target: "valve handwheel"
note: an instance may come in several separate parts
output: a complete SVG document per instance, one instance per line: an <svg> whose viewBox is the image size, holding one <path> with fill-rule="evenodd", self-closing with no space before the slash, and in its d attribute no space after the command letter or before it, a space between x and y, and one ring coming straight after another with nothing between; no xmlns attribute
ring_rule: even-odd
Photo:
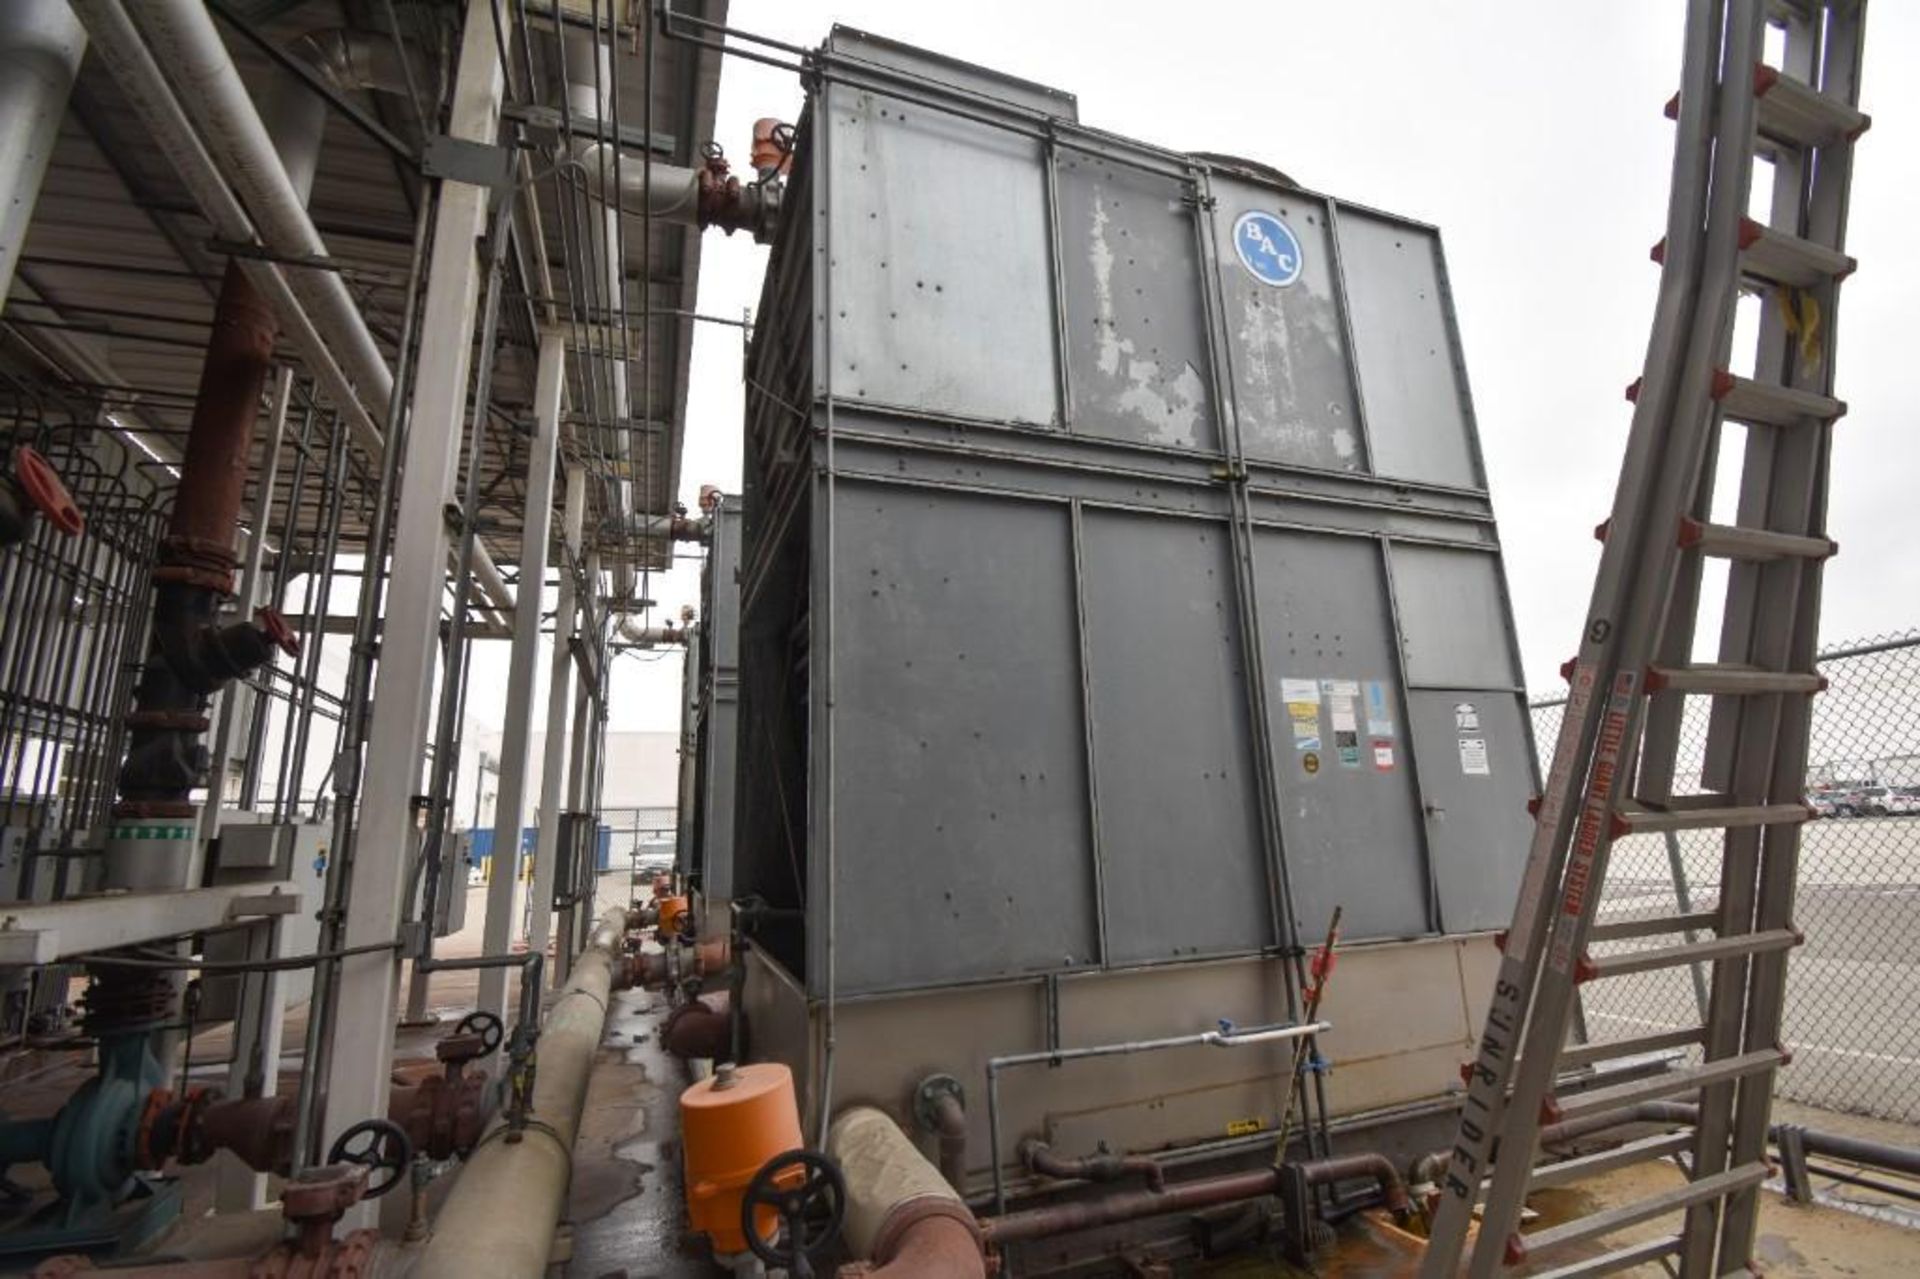
<svg viewBox="0 0 1920 1279"><path fill-rule="evenodd" d="M378 1198L401 1184L412 1162L413 1154L411 1142L404 1130L392 1122L382 1119L366 1119L351 1126L336 1139L328 1154L328 1162L360 1164L370 1168L364 1198Z"/></svg>
<svg viewBox="0 0 1920 1279"><path fill-rule="evenodd" d="M504 1039L504 1023L500 1017L490 1011L476 1010L463 1017L455 1026L455 1034L477 1033L482 1037L482 1056L493 1053Z"/></svg>
<svg viewBox="0 0 1920 1279"><path fill-rule="evenodd" d="M842 1172L830 1157L815 1151L796 1148L770 1159L752 1178L742 1199L742 1230L751 1251L768 1266L783 1267L796 1279L809 1279L814 1274L809 1260L823 1252L837 1240L845 1217L846 1189ZM763 1237L759 1228L760 1209L772 1209L778 1217L782 1228L777 1241Z"/></svg>
<svg viewBox="0 0 1920 1279"><path fill-rule="evenodd" d="M13 449L14 477L29 501L53 526L69 536L76 536L85 530L85 519L52 466L33 448L23 445Z"/></svg>

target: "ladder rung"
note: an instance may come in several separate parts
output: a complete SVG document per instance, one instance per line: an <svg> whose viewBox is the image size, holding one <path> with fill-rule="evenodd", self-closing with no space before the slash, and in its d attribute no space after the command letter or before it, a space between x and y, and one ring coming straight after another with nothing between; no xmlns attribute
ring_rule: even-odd
<svg viewBox="0 0 1920 1279"><path fill-rule="evenodd" d="M1718 916L1715 912L1697 912L1679 916L1659 916L1609 923L1596 923L1589 930L1589 942L1605 942L1702 930L1712 930L1717 926Z"/></svg>
<svg viewBox="0 0 1920 1279"><path fill-rule="evenodd" d="M1700 1026L1687 1026L1680 1029L1638 1037L1572 1046L1563 1050L1559 1056L1559 1064L1563 1067L1572 1068L1701 1044L1705 1035Z"/></svg>
<svg viewBox="0 0 1920 1279"><path fill-rule="evenodd" d="M1566 1185L1611 1170L1660 1159L1691 1146L1694 1140L1691 1128L1675 1133L1661 1133L1591 1154L1559 1161L1535 1168L1528 1192Z"/></svg>
<svg viewBox="0 0 1920 1279"><path fill-rule="evenodd" d="M1686 517L1682 520L1679 541L1680 546L1697 550L1706 555L1733 560L1763 562L1792 557L1819 559L1829 557L1837 551L1837 544L1830 539L1705 522Z"/></svg>
<svg viewBox="0 0 1920 1279"><path fill-rule="evenodd" d="M1742 218L1739 245L1742 251L1741 268L1745 274L1768 282L1800 288L1809 288L1845 277L1855 269L1856 261L1843 252L1774 229L1751 219Z"/></svg>
<svg viewBox="0 0 1920 1279"><path fill-rule="evenodd" d="M1752 1163L1693 1181L1643 1200L1577 1218L1529 1235L1516 1235L1508 1242L1507 1263L1514 1266L1535 1255L1578 1242L1602 1237L1622 1229L1669 1213L1705 1203L1765 1182L1770 1172L1764 1163Z"/></svg>
<svg viewBox="0 0 1920 1279"><path fill-rule="evenodd" d="M1753 83L1758 105L1758 126L1760 133L1803 147L1816 147L1854 139L1870 125L1870 118L1847 102L1823 93L1804 82L1763 64L1756 66Z"/></svg>
<svg viewBox="0 0 1920 1279"><path fill-rule="evenodd" d="M1678 1252L1681 1242L1678 1234L1639 1242L1596 1256L1582 1259L1549 1271L1535 1272L1534 1279L1591 1279L1660 1260Z"/></svg>
<svg viewBox="0 0 1920 1279"><path fill-rule="evenodd" d="M1666 691L1682 693L1743 695L1814 693L1825 688L1827 680L1817 673L1773 672L1742 665L1710 663L1683 667L1648 667L1644 688L1649 692Z"/></svg>
<svg viewBox="0 0 1920 1279"><path fill-rule="evenodd" d="M1551 1097L1543 1103L1541 1119L1542 1124L1562 1122L1615 1110L1627 1110L1640 1102L1681 1095L1784 1064L1788 1056L1780 1049L1767 1049L1669 1071L1663 1074L1568 1096L1563 1100Z"/></svg>
<svg viewBox="0 0 1920 1279"><path fill-rule="evenodd" d="M1587 959L1585 975L1592 979L1602 979L1696 963L1714 962L1789 949L1804 941L1803 934L1791 929L1775 929L1686 943L1674 946L1643 949Z"/></svg>
<svg viewBox="0 0 1920 1279"><path fill-rule="evenodd" d="M1715 393L1723 416L1738 422L1790 429L1807 424L1833 421L1846 413L1847 405L1839 399L1812 391L1766 383L1723 373L1716 380Z"/></svg>
<svg viewBox="0 0 1920 1279"><path fill-rule="evenodd" d="M1726 829L1803 823L1811 819L1814 811L1804 803L1747 806L1711 807L1660 810L1637 808L1622 808L1616 814L1619 834L1658 833L1696 829Z"/></svg>

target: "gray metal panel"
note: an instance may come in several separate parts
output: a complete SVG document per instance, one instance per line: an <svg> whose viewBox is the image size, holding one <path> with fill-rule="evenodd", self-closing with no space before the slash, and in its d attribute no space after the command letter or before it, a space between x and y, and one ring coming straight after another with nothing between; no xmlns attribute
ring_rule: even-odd
<svg viewBox="0 0 1920 1279"><path fill-rule="evenodd" d="M1527 804L1535 790L1534 768L1521 694L1454 689L1414 691L1410 696L1412 731L1421 791L1429 813L1427 827L1444 932L1452 933L1505 927L1509 922L1531 835Z"/></svg>
<svg viewBox="0 0 1920 1279"><path fill-rule="evenodd" d="M842 65L835 69L860 74L867 68L845 65L850 60L903 72L913 77L960 89L964 93L989 96L1025 110L1071 121L1077 120L1077 101L1072 93L1013 76L837 23L829 34L825 47L840 57ZM897 83L883 78L882 83Z"/></svg>
<svg viewBox="0 0 1920 1279"><path fill-rule="evenodd" d="M1343 206L1337 211L1336 231L1373 465L1377 474L1473 488L1485 486L1476 457L1441 267L1441 252L1437 233Z"/></svg>
<svg viewBox="0 0 1920 1279"><path fill-rule="evenodd" d="M701 845L702 892L710 900L727 900L733 895L734 867L734 811L737 769L736 759L738 702L737 686L730 680L718 681L704 712L704 743L707 754L702 800L704 808Z"/></svg>
<svg viewBox="0 0 1920 1279"><path fill-rule="evenodd" d="M1199 259L1188 183L1063 149L1056 166L1072 421L1074 432L1142 443L1218 451L1219 435L1211 393Z"/></svg>
<svg viewBox="0 0 1920 1279"><path fill-rule="evenodd" d="M1405 720L1390 633L1391 618L1379 545L1367 539L1261 529L1255 533L1254 554L1267 695L1279 775L1283 849L1292 895L1296 928L1303 937L1319 936L1336 904L1345 907L1345 929L1353 939L1412 936L1429 931L1426 868L1416 795L1405 749ZM1292 699L1305 708L1296 715L1288 693L1310 688Z"/></svg>
<svg viewBox="0 0 1920 1279"><path fill-rule="evenodd" d="M1393 578L1409 684L1416 686L1516 689L1520 684L1510 640L1510 620L1498 558L1492 554L1396 542L1392 548Z"/></svg>
<svg viewBox="0 0 1920 1279"><path fill-rule="evenodd" d="M1252 459L1342 471L1365 471L1367 464L1350 371L1324 200L1216 175L1210 187L1215 200L1214 239L1227 345L1243 449ZM1302 259L1298 279L1278 287L1256 277L1241 261L1234 244L1235 225L1243 214L1257 211L1279 216L1298 240Z"/></svg>
<svg viewBox="0 0 1920 1279"><path fill-rule="evenodd" d="M1012 501L842 481L836 487L835 707L837 975L843 994L1072 967L1098 961L1069 516L1065 504Z"/></svg>
<svg viewBox="0 0 1920 1279"><path fill-rule="evenodd" d="M824 93L830 125L830 185L824 196L831 237L831 382L835 397L952 415L1043 425L1059 423L1054 306L1044 163L1040 144L1032 139L841 84Z"/></svg>
<svg viewBox="0 0 1920 1279"><path fill-rule="evenodd" d="M1228 530L1221 522L1088 510L1083 517L1082 573L1109 962L1128 963L1256 949L1270 941L1267 870L1259 826Z"/></svg>
<svg viewBox="0 0 1920 1279"><path fill-rule="evenodd" d="M740 497L726 498L713 518L706 571L708 576L703 604L703 644L710 644L708 660L715 671L733 671L738 665L740 598L738 577L743 509Z"/></svg>

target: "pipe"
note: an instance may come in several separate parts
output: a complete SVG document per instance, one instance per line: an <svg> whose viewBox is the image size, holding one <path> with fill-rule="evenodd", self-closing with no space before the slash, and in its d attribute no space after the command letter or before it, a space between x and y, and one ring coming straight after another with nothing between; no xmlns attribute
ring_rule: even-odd
<svg viewBox="0 0 1920 1279"><path fill-rule="evenodd" d="M985 1218L980 1223L982 1237L988 1246L1000 1246L1178 1212L1196 1210L1261 1198L1278 1192L1280 1172L1271 1167L1168 1185L1163 1191L1139 1190L1113 1192L1094 1198Z"/></svg>
<svg viewBox="0 0 1920 1279"><path fill-rule="evenodd" d="M121 0L70 0L72 10L84 23L95 50L220 238L239 243L259 242L278 256L327 258L325 247L305 210L301 184L311 182L311 169L300 171L310 153L294 147L298 99L317 100L303 85L275 105L296 171L289 173L203 7L196 3L176 5L163 14L157 4L137 6L143 25L187 23L200 37L170 42L168 48L194 48L194 74L223 87L216 100L195 101L192 92L176 95ZM338 271L320 270L283 271L271 261L246 257L237 265L270 303L305 364L347 418L356 439L376 462L386 447L380 424L388 416L394 378ZM475 573L495 610L504 608L494 591L507 589L490 554L476 540ZM191 103L195 118L213 116L233 122L202 140L181 98ZM255 199L254 189L274 191L268 203ZM248 198L244 208L235 189Z"/></svg>
<svg viewBox="0 0 1920 1279"><path fill-rule="evenodd" d="M1156 1159L1141 1155L1126 1156L1104 1153L1069 1158L1055 1153L1046 1142L1030 1138L1021 1143L1018 1152L1024 1165L1032 1172L1053 1179L1111 1183L1133 1175L1144 1176L1148 1189L1157 1193L1165 1190L1164 1171ZM945 1097L942 1102L953 1102L952 1097Z"/></svg>
<svg viewBox="0 0 1920 1279"><path fill-rule="evenodd" d="M4 306L61 124L66 102L86 49L86 33L73 16L65 0L14 0L0 7L0 311Z"/></svg>
<svg viewBox="0 0 1920 1279"><path fill-rule="evenodd" d="M841 1167L846 1185L844 1237L853 1255L873 1263L858 1273L890 1279L984 1279L986 1269L978 1228L964 1203L900 1128L882 1112L870 1106L854 1106L837 1115L827 1135L826 1151Z"/></svg>
<svg viewBox="0 0 1920 1279"><path fill-rule="evenodd" d="M532 1122L514 1132L507 1116L498 1117L482 1137L448 1194L417 1272L421 1279L459 1279L478 1274L536 1277L545 1274L556 1228L565 1208L574 1144L592 1065L602 1038L616 957L624 935L625 911L617 908L603 915L564 989L551 1006L539 1037L530 1111Z"/></svg>
<svg viewBox="0 0 1920 1279"><path fill-rule="evenodd" d="M649 627L638 625L632 615L622 615L617 630L620 637L636 647L651 648L662 646L684 646L688 641L689 628L671 626Z"/></svg>
<svg viewBox="0 0 1920 1279"><path fill-rule="evenodd" d="M1323 1033L1333 1028L1330 1022L1322 1021L1241 1029L1222 1019L1218 1029L1173 1037L1005 1055L989 1058L986 1067L989 1136L995 1211L1005 1212L1005 1185L1000 1156L1000 1136L998 1102L1000 1073L1007 1068L1045 1063L1056 1066L1062 1062L1195 1046L1233 1048L1292 1040Z"/></svg>
<svg viewBox="0 0 1920 1279"><path fill-rule="evenodd" d="M967 1127L964 1106L959 1097L951 1091L941 1091L932 1105L933 1128L937 1139L939 1154L939 1167L943 1177L956 1193L964 1194L967 1169Z"/></svg>
<svg viewBox="0 0 1920 1279"><path fill-rule="evenodd" d="M327 247L313 224L224 43L202 0L146 0L134 9L137 21L205 144L257 223L265 245L285 257L327 257ZM343 278L335 271L305 270L293 272L287 281L368 403L385 404L393 376Z"/></svg>
<svg viewBox="0 0 1920 1279"><path fill-rule="evenodd" d="M1324 1158L1290 1165L1177 1183L1157 1189L1112 1192L1096 1198L1074 1201L983 1219L979 1227L988 1246L1016 1243L1178 1212L1186 1212L1256 1199L1279 1193L1289 1174L1309 1187L1362 1178L1374 1179L1389 1210L1404 1221L1411 1213L1411 1202L1398 1171L1385 1155L1370 1152Z"/></svg>

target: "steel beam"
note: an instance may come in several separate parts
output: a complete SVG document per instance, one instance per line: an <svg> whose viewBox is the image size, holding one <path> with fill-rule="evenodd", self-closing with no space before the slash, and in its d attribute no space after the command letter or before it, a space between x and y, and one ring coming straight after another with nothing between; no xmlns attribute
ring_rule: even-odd
<svg viewBox="0 0 1920 1279"><path fill-rule="evenodd" d="M544 951L550 932L555 859L558 852L558 830L568 763L568 718L572 705L572 662L569 649L577 612L574 579L568 561L580 555L586 503L586 471L581 465L568 465L563 522L564 544L551 659L533 881L530 891L527 942L530 950Z"/></svg>
<svg viewBox="0 0 1920 1279"><path fill-rule="evenodd" d="M448 536L442 510L453 499L473 358L473 336L483 270L477 245L488 224L489 190L449 180L442 182L427 281L416 384L397 507L386 615L368 737L365 789L360 808L345 932L347 947L394 940L398 932L408 876L414 794L419 791L438 650L440 600L446 584ZM341 963L335 1027L353 1041L332 1054L326 1081L325 1144L358 1120L386 1115L399 973L398 954L353 955ZM468 0L453 96L450 133L467 140L491 144L496 138L503 88L501 55L488 0Z"/></svg>
<svg viewBox="0 0 1920 1279"><path fill-rule="evenodd" d="M514 919L513 900L519 879L521 835L525 817L534 693L543 593L537 584L543 579L547 563L565 362L564 335L551 330L541 337L535 389L535 430L530 444L519 581L525 585L517 593L502 735L491 876L487 893L483 948L486 953L504 953L510 942ZM477 1008L506 1017L507 970L489 967L480 971Z"/></svg>
<svg viewBox="0 0 1920 1279"><path fill-rule="evenodd" d="M301 892L290 884L257 882L178 891L119 893L73 898L58 902L10 904L0 911L0 966L45 965L65 957L211 930L237 921L288 914L301 906Z"/></svg>

